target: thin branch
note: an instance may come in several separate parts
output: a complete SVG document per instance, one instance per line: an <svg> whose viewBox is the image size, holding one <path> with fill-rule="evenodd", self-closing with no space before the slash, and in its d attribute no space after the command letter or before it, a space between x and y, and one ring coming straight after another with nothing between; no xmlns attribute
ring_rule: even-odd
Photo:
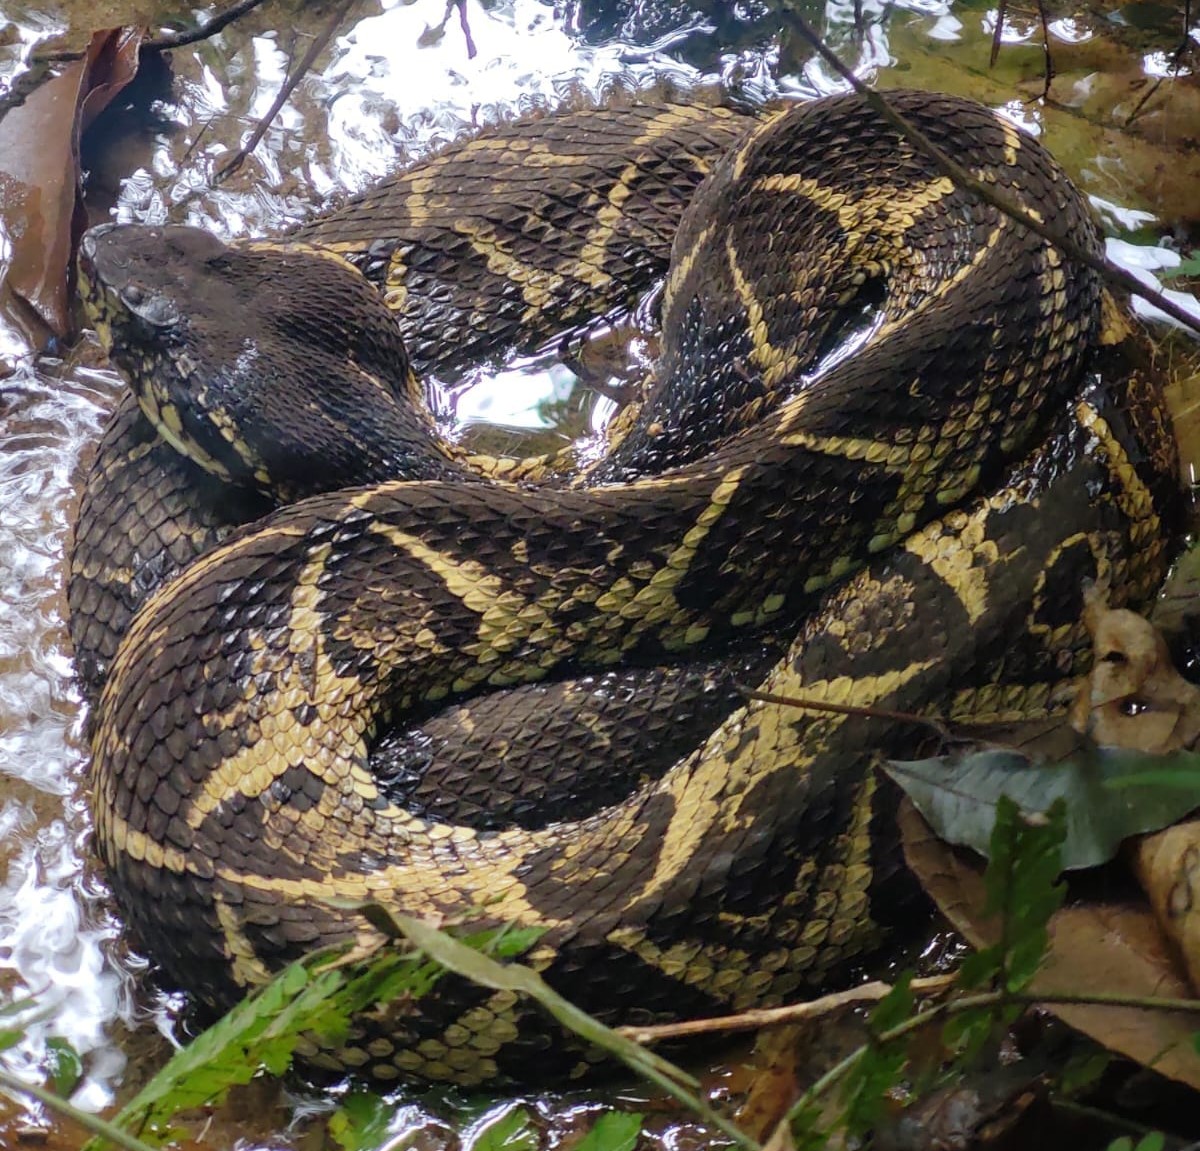
<svg viewBox="0 0 1200 1151"><path fill-rule="evenodd" d="M1002 44L1003 30L1007 13L1007 0L999 0L989 59L989 68L994 67L997 62Z"/></svg>
<svg viewBox="0 0 1200 1151"><path fill-rule="evenodd" d="M762 691L735 682L734 689L749 699L801 709L856 717L882 719L930 727L943 741L952 742L955 738L948 728L945 721L939 717L872 707L840 704L797 696L782 695Z"/></svg>
<svg viewBox="0 0 1200 1151"><path fill-rule="evenodd" d="M161 37L145 41L142 45L143 49L164 51L186 46L213 36L237 19L261 6L266 0L241 0L204 23L191 30L165 34Z"/></svg>
<svg viewBox="0 0 1200 1151"><path fill-rule="evenodd" d="M863 83L823 42L804 18L792 11L782 12L783 20L807 41L829 66L840 76L883 118L917 149L931 159L957 184L1037 235L1052 243L1071 259L1092 269L1108 281L1145 300L1199 336L1200 320L1160 293L1146 287L1134 276L1105 258L1094 255L1069 236L1061 234L1033 216L1011 198L976 178L947 154L914 125L894 110L883 96Z"/></svg>
<svg viewBox="0 0 1200 1151"><path fill-rule="evenodd" d="M1183 59L1188 52L1195 48L1190 35L1191 15L1191 0L1185 0L1183 20L1183 36L1173 55L1170 67L1172 78L1176 78ZM1167 77L1159 76L1143 95L1127 118L1124 126L1129 127L1147 103L1153 96Z"/></svg>
<svg viewBox="0 0 1200 1151"><path fill-rule="evenodd" d="M192 29L175 33L168 33L161 37L143 41L139 51L158 50L169 50L198 42L218 33L235 20L262 5L266 0L240 0L228 9L215 16L210 20ZM49 63L66 62L82 59L86 53L81 50L62 50L43 53L35 53L31 59L35 62Z"/></svg>
<svg viewBox="0 0 1200 1151"><path fill-rule="evenodd" d="M723 1034L778 1028L809 1021L861 1004L879 1002L893 989L882 980L868 983L810 1001L774 1008L750 1010L726 1016L678 1021L673 1023L641 1027L629 1026L615 1029L621 1034L640 1044L718 1033ZM950 1013L982 1006L1016 1004L1026 1006L1049 1005L1088 1005L1200 1013L1200 999L1178 999L1113 995L1102 993L1011 993L996 991L944 1002L936 1007L937 1013ZM956 975L912 979L909 987L917 996L930 997L942 994L955 984ZM938 1016L931 1008L900 1025L901 1033ZM886 1031L878 1040L897 1037Z"/></svg>
<svg viewBox="0 0 1200 1151"><path fill-rule="evenodd" d="M1040 99L1044 101L1049 98L1052 82L1056 75L1051 50L1047 14L1044 0L1037 0L1037 6L1042 32L1042 45L1044 60L1044 85Z"/></svg>
<svg viewBox="0 0 1200 1151"><path fill-rule="evenodd" d="M303 77L332 38L357 0L343 0L329 21L313 41L297 66L286 79L268 110L260 120L243 145L234 155L215 175L214 183L219 184L238 169L262 139L270 125Z"/></svg>
<svg viewBox="0 0 1200 1151"><path fill-rule="evenodd" d="M458 9L460 27L464 36L468 58L473 59L477 54L477 49L473 39L469 23L465 0L452 0Z"/></svg>
<svg viewBox="0 0 1200 1151"><path fill-rule="evenodd" d="M641 1044L716 1033L724 1034L789 1026L838 1012L846 1008L881 1001L892 989L891 985L881 981L874 981L842 991L826 995L811 1001L775 1008L749 1010L722 1017L686 1020L666 1024L640 1027L629 1026L617 1028L618 1032ZM910 987L916 994L930 996L946 990L954 985L957 976L945 975L911 980Z"/></svg>

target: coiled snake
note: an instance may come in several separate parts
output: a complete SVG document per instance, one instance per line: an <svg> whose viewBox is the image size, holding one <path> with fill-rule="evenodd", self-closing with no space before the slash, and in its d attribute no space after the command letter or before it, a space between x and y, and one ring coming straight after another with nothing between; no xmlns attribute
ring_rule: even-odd
<svg viewBox="0 0 1200 1151"><path fill-rule="evenodd" d="M871 757L902 725L737 698L732 680L752 674L766 692L972 721L1039 713L1086 657L1079 617L1081 581L1101 579L1117 599L1149 596L1162 576L1177 502L1173 443L1154 388L1137 372L1098 375L1114 331L1097 277L954 185L855 97L837 97L755 119L684 109L603 111L501 128L460 154L496 159L476 200L453 151L310 227L286 243L228 247L189 230L107 230L85 244L84 279L93 315L162 438L237 487L236 512L215 497L184 529L172 526L191 489L153 469L187 470L127 402L107 436L85 494L72 558L72 632L98 680L144 585L273 500L295 500L218 543L148 598L129 622L96 707L92 782L98 847L127 921L169 973L206 1003L221 1007L299 953L373 932L345 902L368 899L413 915L544 928L527 960L566 995L608 1020L637 1021L772 1003L843 976L891 919ZM421 308L447 308L456 263L473 297L486 269L504 286L485 325L468 309L443 322L473 355L475 334L577 320L583 307L617 305L623 269L654 273L657 241L634 243L651 208L675 230L668 181L637 182L661 164L706 177L677 224L662 308L663 352L640 405L621 420L610 453L574 480L532 484L533 467L464 459L411 408L416 386L388 308L418 317L423 362L442 333ZM343 1048L312 1057L387 1078L408 1072L466 1083L530 1075L532 1055L562 1049L561 1073L585 1070L590 1058L523 1001L447 978L430 997L370 1015ZM1101 241L1087 206L1045 150L986 109L951 97L895 92L893 105L966 165L1096 251ZM423 748L455 795L436 801L404 775ZM854 355L827 354L879 295L885 297ZM571 138L608 176L589 179L555 151ZM394 214L441 237L426 248L395 237ZM273 450L281 438L300 441L299 465ZM304 453L314 441L334 443L328 466ZM587 134L620 136L617 162ZM502 814L479 812L494 784ZM371 757L393 738L390 768ZM385 289L377 296L342 255Z"/></svg>

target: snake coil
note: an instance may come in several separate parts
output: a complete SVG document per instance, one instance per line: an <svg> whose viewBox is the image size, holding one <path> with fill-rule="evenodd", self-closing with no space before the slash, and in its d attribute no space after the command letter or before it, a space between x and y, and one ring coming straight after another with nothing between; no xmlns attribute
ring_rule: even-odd
<svg viewBox="0 0 1200 1151"><path fill-rule="evenodd" d="M491 163L478 190L450 182L461 155L454 150L307 228L291 244L232 247L169 230L151 235L146 262L121 229L92 238L84 277L97 323L164 439L216 475L237 478L248 515L301 496L223 539L210 514L197 558L145 600L102 609L106 573L154 568L148 559L117 562L104 530L125 498L160 535L170 523L141 480L173 452L127 403L90 479L73 554L72 629L111 666L96 710L92 783L97 845L128 923L171 975L209 1005L224 1006L286 962L320 945L375 936L348 902L373 901L402 914L543 929L526 959L563 993L605 1019L631 1022L772 1004L836 978L878 942L890 918L872 753L901 734L896 721L815 712L737 695L732 681L751 673L766 693L897 711L937 710L964 722L1042 713L1086 657L1078 606L1085 577L1134 600L1152 593L1164 569L1177 496L1168 423L1144 374L1097 375L1112 336L1096 275L958 188L855 97L832 97L753 120L700 110L598 112L506 127L461 150ZM641 403L621 420L611 451L573 482L531 485L496 461L486 482L418 416L374 413L412 401L415 377L390 331L393 311L422 316L422 291L444 309L456 266L475 295L485 265L502 281L496 327L576 313L581 282L609 308L623 268L659 266L630 253L649 200L671 217L662 182L645 196L638 182L672 164L682 138L696 190L676 227L662 308L663 351ZM464 1083L530 1076L552 1049L563 1073L582 1073L593 1058L516 997L446 978L428 998L367 1014L345 1045L310 1057L384 1078L410 1073ZM1086 203L1042 147L978 104L928 93L894 92L893 106L973 171L1098 253L1100 236ZM366 451L365 472L318 495L269 452L291 413L320 440L344 426L367 397L389 450ZM390 738L402 766L432 747L471 813L426 799L377 759ZM343 408L301 391L312 347L341 364L354 400ZM473 773L498 762L513 818L487 817ZM700 730L642 770L637 759L683 716ZM571 780L608 774L608 753L620 786L576 810ZM620 124L628 154L615 163L586 139ZM572 190L535 204L528 188L562 169ZM595 181L561 151L573 138L609 175ZM244 396L264 375L287 389L273 407ZM430 447L403 451L410 478L388 478L396 437ZM208 416L192 412L188 391L213 392ZM133 616L119 647L94 637ZM209 282L185 309L170 293ZM183 482L162 486L173 506L189 500ZM347 259L385 290L376 298ZM476 331L472 304L453 321ZM439 336L418 318L424 350ZM432 228L428 247L403 238Z"/></svg>

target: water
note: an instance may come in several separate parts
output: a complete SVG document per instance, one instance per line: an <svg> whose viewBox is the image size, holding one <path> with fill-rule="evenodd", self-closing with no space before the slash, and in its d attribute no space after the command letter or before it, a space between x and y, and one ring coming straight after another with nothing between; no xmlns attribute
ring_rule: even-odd
<svg viewBox="0 0 1200 1151"><path fill-rule="evenodd" d="M598 100L615 91L657 92L720 88L745 98L806 97L838 89L836 77L781 34L768 4L638 3L608 4L510 0L465 5L475 57L454 14L439 35L444 0L361 5L293 95L241 171L214 191L211 177L271 103L290 67L328 18L300 4L272 3L212 39L173 53L173 71L132 112L111 116L101 146L88 154L93 219L191 222L231 237L274 233L470 128L531 108ZM63 624L62 556L79 478L79 467L121 385L87 338L62 361L37 356L12 319L0 313L0 756L0 1003L35 995L41 1016L1 1058L6 1069L42 1081L49 1036L62 1036L83 1056L85 1073L73 1102L98 1110L163 1058L163 1034L179 1034L178 1004L140 988L145 964L128 953L88 853L83 713ZM1095 201L1118 241L1111 250L1129 265L1159 271L1200 243L1194 188L1200 187L1200 155L1182 146L1196 122L1200 95L1191 77L1169 80L1129 128L1124 125L1150 78L1162 75L1183 30L1170 24L1138 29L1088 14L1054 21L1050 27L1057 77L1050 109L1027 101L1042 91L1040 26L1025 17L1008 24L998 67L986 70L996 11L985 4L920 0L894 5L865 0L862 36L855 34L852 4L835 1L808 11L846 61L883 85L937 87L982 98L1041 136ZM507 450L541 451L546 441L595 433L614 409L610 398L579 385L577 372L550 356L475 370L437 393L438 412L456 434ZM82 28L142 18L154 26L189 14L185 4L18 4L0 0L0 84L27 68L33 50L64 37L77 45ZM265 1148L288 1145L301 1115L329 1110L329 1097L247 1104L209 1138ZM391 1120L389 1146L450 1147L449 1102L409 1094ZM43 1130L53 1145L74 1147L79 1137L34 1108L0 1099L0 1145L9 1146L25 1126ZM595 371L608 390L639 372L650 350L620 332ZM594 1112L596 1097L532 1101L552 1144ZM1164 349L1186 407L1195 407L1195 345L1176 336ZM706 1137L687 1124L663 1119L656 1126L655 1146L708 1146ZM498 1105L476 1108L469 1133L495 1120ZM10 256L9 239L0 227L0 274ZM1187 465L1198 455L1185 428Z"/></svg>

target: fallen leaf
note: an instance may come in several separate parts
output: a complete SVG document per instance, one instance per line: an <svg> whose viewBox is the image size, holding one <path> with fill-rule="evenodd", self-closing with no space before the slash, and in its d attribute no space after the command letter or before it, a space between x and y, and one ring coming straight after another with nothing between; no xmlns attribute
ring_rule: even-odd
<svg viewBox="0 0 1200 1151"><path fill-rule="evenodd" d="M1192 820L1142 840L1134 856L1135 872L1150 901L1159 925L1182 956L1192 987L1200 990L1200 821Z"/></svg>
<svg viewBox="0 0 1200 1151"><path fill-rule="evenodd" d="M1037 818L1057 800L1064 799L1067 811L1066 838L1062 847L1062 866L1067 870L1094 867L1113 859L1124 840L1169 826L1200 807L1200 754L1182 751L1167 757L1150 757L1141 752L1101 748L1077 749L1066 761L1049 764L1008 748L990 748L917 761L887 763L884 770L899 784L937 834L947 842L968 847L986 857L998 800L1004 795L1013 800L1027 818ZM1176 786L1161 786L1163 771L1176 772Z"/></svg>
<svg viewBox="0 0 1200 1151"><path fill-rule="evenodd" d="M1086 991L1129 997L1189 998L1193 992L1149 908L1125 901L1074 905L1058 910L1050 920L1048 954L1029 988L1036 994L1071 993ZM1200 1091L1200 1058L1192 1038L1200 1027L1200 1015L1146 1008L1046 1004L1047 1010L1104 1046ZM906 862L947 919L975 948L993 945L1000 937L1000 921L979 916L985 897L981 868L939 840L907 800L902 806L899 818Z"/></svg>
<svg viewBox="0 0 1200 1151"><path fill-rule="evenodd" d="M1086 593L1083 620L1093 638L1094 668L1082 685L1071 711L1071 726L1101 746L1162 754L1192 747L1200 736L1200 689L1182 678L1173 664L1164 637L1150 622L1130 610L1108 610L1099 591L1091 589Z"/></svg>
<svg viewBox="0 0 1200 1151"><path fill-rule="evenodd" d="M0 234L6 234L11 248L6 280L0 286L0 306L12 314L38 346L44 346L50 336L67 337L72 331L71 315L75 247L87 221L81 202L79 143L82 132L136 73L141 29L123 28L94 33L83 59L68 63L60 74L35 89L24 102L0 120Z"/></svg>
<svg viewBox="0 0 1200 1151"><path fill-rule="evenodd" d="M744 1099L734 1115L734 1121L753 1138L760 1141L768 1137L780 1123L801 1092L798 1067L802 1042L812 1039L806 1026L791 1026L764 1030L758 1033L755 1044L752 1073L746 1086Z"/></svg>
<svg viewBox="0 0 1200 1151"><path fill-rule="evenodd" d="M1084 619L1094 640L1095 666L1078 697L1072 713L1072 724L1108 746L1175 753L1142 760L1161 781L1157 789L1164 795L1184 795L1200 786L1200 756L1179 749L1194 747L1200 737L1200 689L1183 679L1174 667L1162 634L1146 620L1128 611L1109 611L1096 592L1087 596ZM1133 856L1134 869L1160 926L1181 957L1193 988L1200 989L1200 821L1189 821L1142 840Z"/></svg>

